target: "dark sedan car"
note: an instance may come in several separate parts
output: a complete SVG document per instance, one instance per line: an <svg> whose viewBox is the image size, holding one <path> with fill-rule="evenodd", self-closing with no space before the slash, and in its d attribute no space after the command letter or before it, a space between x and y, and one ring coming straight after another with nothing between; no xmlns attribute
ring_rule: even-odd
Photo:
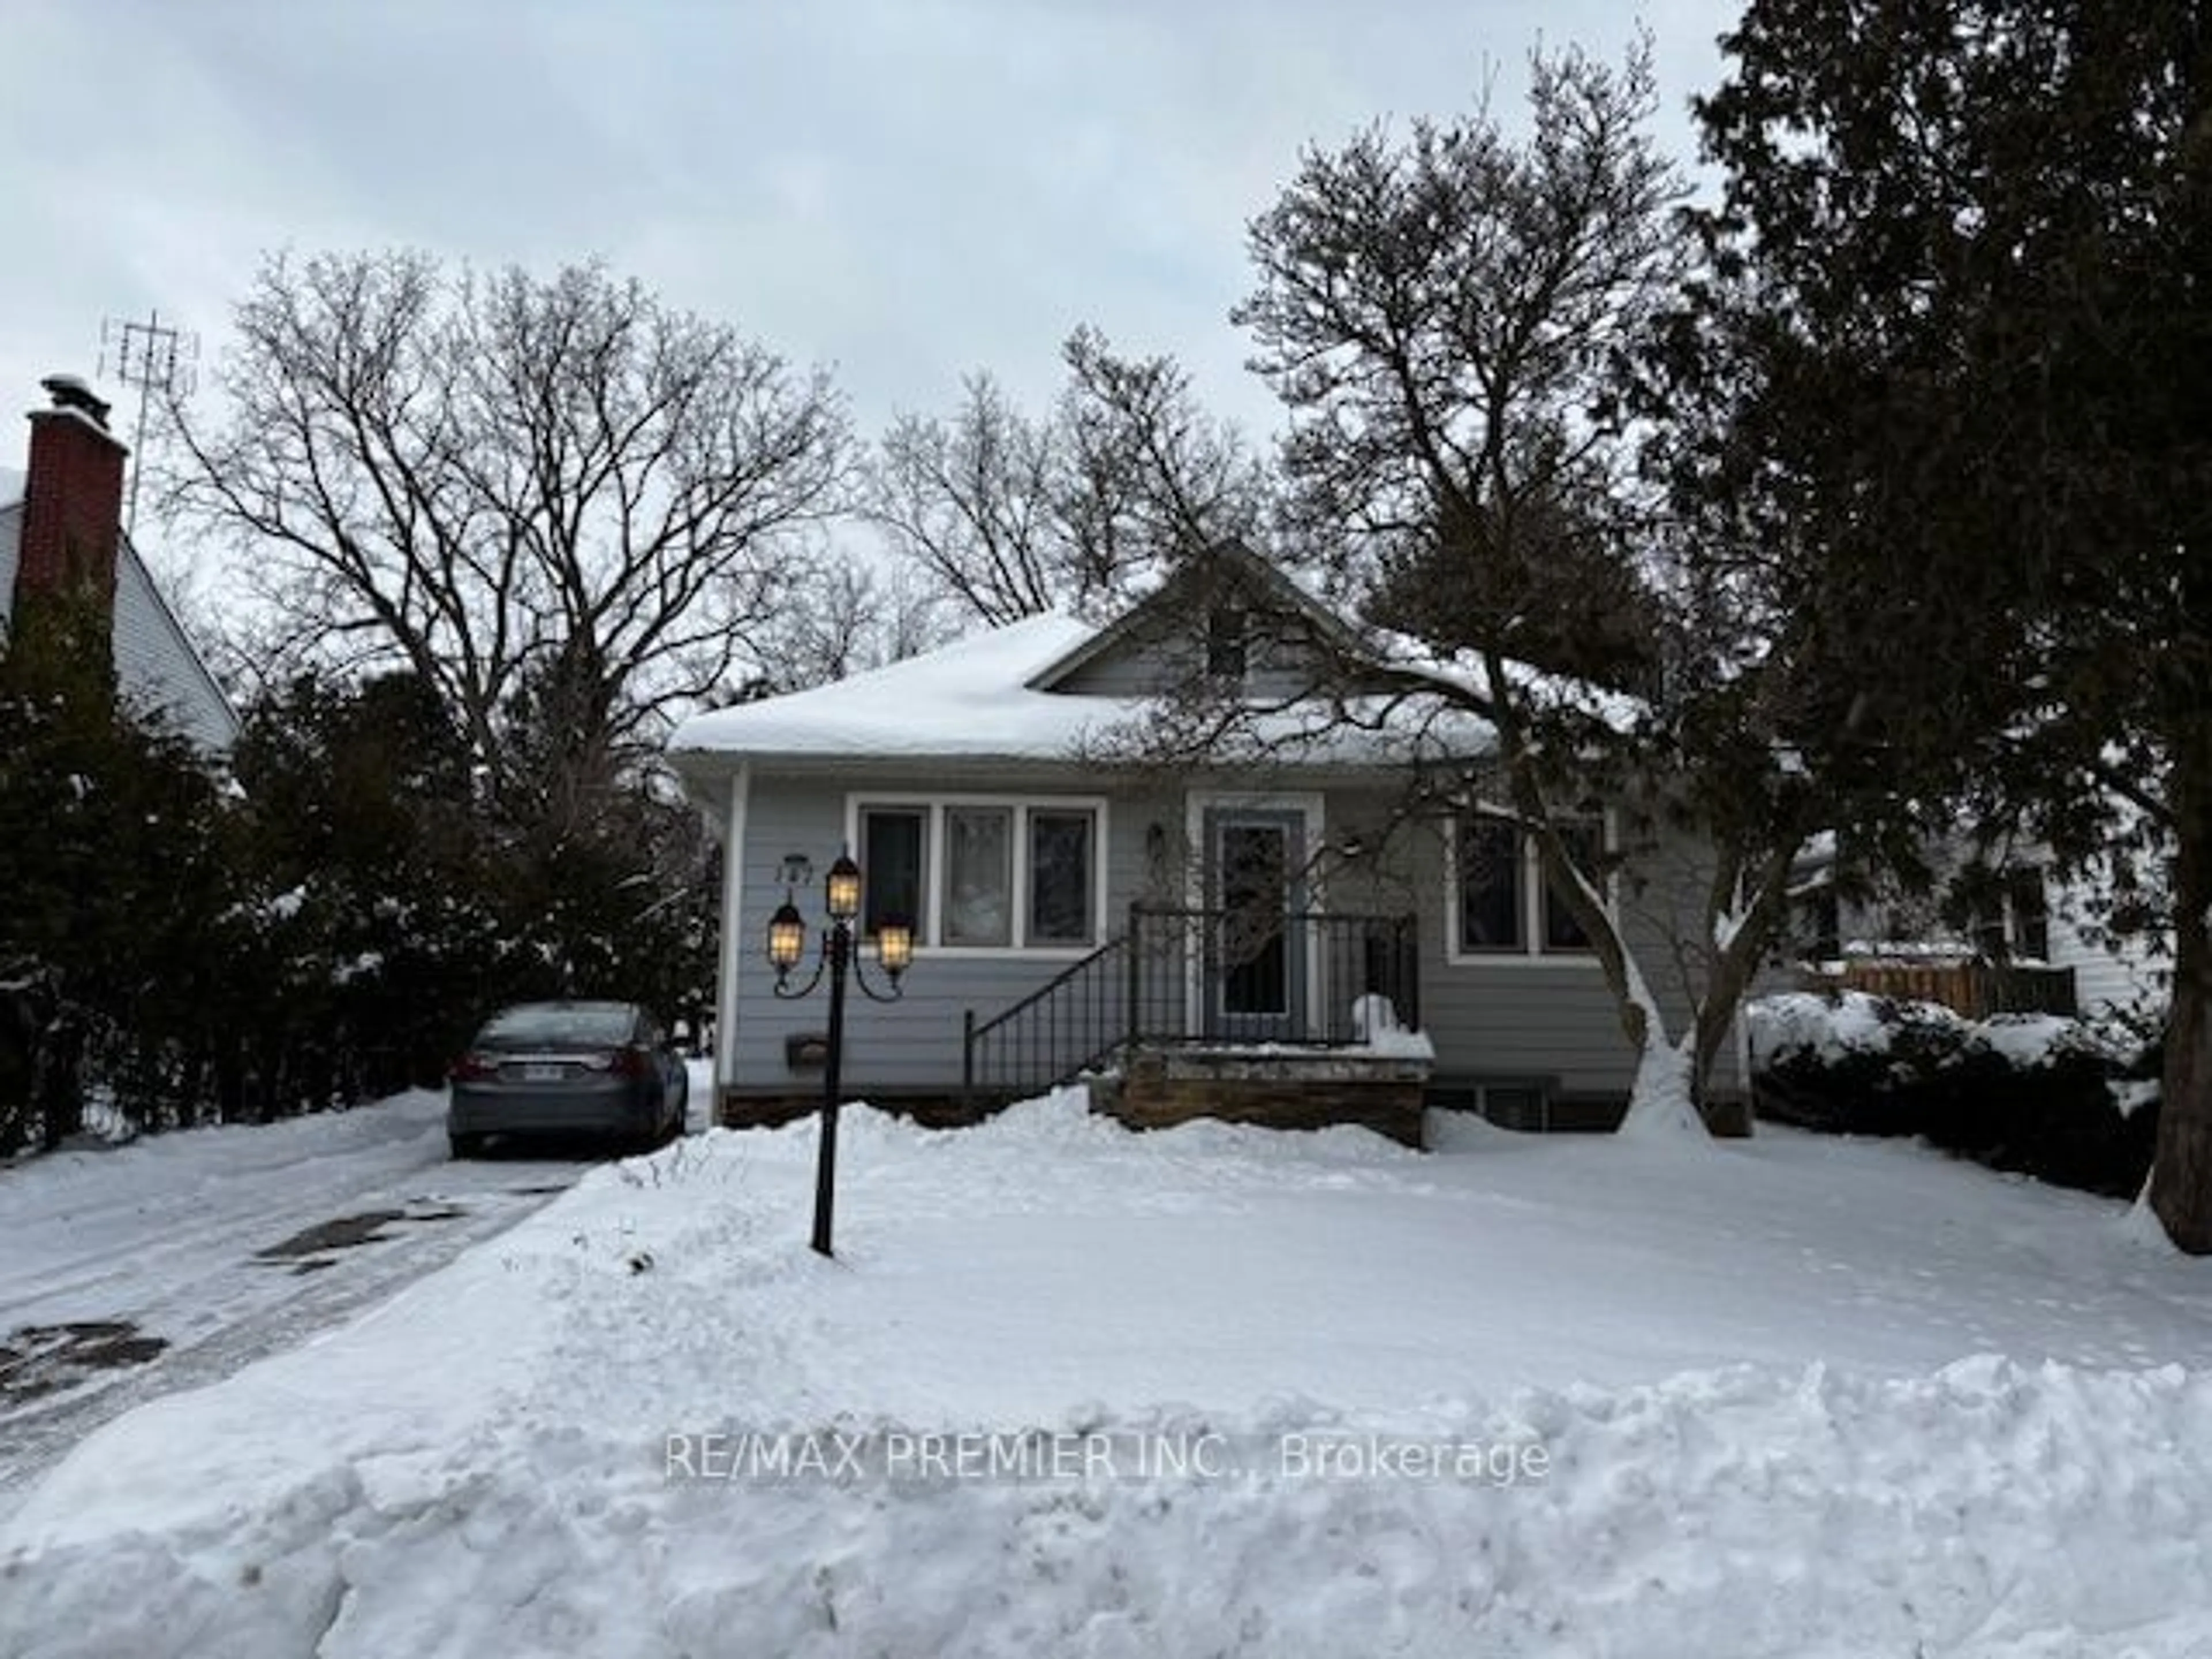
<svg viewBox="0 0 2212 1659"><path fill-rule="evenodd" d="M476 1156L492 1136L594 1134L611 1136L637 1148L658 1145L682 1132L688 1104L688 1079L684 1062L647 1012L631 1003L575 1000L517 1005L500 1012L482 1028L451 1072L448 1128L453 1153L458 1158Z"/></svg>

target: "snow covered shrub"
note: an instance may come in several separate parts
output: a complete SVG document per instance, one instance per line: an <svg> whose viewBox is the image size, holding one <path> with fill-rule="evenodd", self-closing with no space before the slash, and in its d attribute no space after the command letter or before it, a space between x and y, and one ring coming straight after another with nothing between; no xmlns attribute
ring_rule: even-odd
<svg viewBox="0 0 2212 1659"><path fill-rule="evenodd" d="M2053 1183L2124 1197L2136 1194L2148 1170L2154 1141L2155 1110L2124 1110L2114 1091L2124 1059L2081 1022L2051 1016L1997 1016L1977 1026L1961 1055L1928 1080L1925 1133L1931 1143L1998 1169L2023 1172Z"/></svg>
<svg viewBox="0 0 2212 1659"><path fill-rule="evenodd" d="M1931 1144L1995 1168L2024 1173L2056 1184L2124 1197L2139 1190L2155 1140L2156 1109L2129 1080L2134 1068L2112 1039L2077 1020L2045 1015L2000 1015L1976 1024L1941 1007L1848 992L1838 994L1795 994L1761 1000L1751 1008L1755 1086L1760 1113L1770 1118L1830 1133L1924 1136Z"/></svg>
<svg viewBox="0 0 2212 1659"><path fill-rule="evenodd" d="M1925 1082L1957 1060L1966 1047L1969 1027L1959 1016L1939 1005L1879 997L1850 990L1840 994L1796 993L1759 999L1747 1006L1755 1087L1761 1115L1830 1133L1890 1135L1922 1133L1917 1093Z"/></svg>

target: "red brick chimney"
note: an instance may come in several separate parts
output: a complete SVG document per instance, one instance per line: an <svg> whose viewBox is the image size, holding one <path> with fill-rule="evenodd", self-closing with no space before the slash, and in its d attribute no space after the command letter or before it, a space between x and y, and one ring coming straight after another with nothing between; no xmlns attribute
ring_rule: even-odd
<svg viewBox="0 0 2212 1659"><path fill-rule="evenodd" d="M115 588L126 447L106 429L109 406L74 375L54 375L40 382L52 398L52 407L30 412L31 432L14 599L20 611L27 597L38 594L90 596L111 612Z"/></svg>

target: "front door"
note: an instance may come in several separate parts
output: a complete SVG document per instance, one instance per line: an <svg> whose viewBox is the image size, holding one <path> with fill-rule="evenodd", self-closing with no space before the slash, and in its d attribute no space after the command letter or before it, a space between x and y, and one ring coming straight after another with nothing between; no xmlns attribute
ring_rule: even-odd
<svg viewBox="0 0 2212 1659"><path fill-rule="evenodd" d="M1304 910L1304 818L1294 810L1220 807L1206 811L1206 912L1205 982L1208 1035L1232 1041L1266 1042L1293 1039L1303 1027L1305 987L1304 951L1288 919Z"/></svg>

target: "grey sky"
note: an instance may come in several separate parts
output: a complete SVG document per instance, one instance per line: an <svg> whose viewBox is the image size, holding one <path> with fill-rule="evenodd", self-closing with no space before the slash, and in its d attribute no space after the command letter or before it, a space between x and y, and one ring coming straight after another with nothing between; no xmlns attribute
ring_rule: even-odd
<svg viewBox="0 0 2212 1659"><path fill-rule="evenodd" d="M1058 385L1057 345L1077 322L1096 323L1121 351L1178 356L1212 406L1264 428L1273 406L1240 367L1246 344L1225 314L1247 288L1243 224L1271 202L1308 142L1334 143L1370 118L1463 113L1490 73L1501 109L1517 104L1528 48L1571 40L1616 58L1640 15L1656 36L1666 144L1692 160L1686 99L1716 82L1731 1L1490 0L0 0L0 410L32 406L42 374L95 369L101 320L162 312L221 352L228 313L264 251L417 246L489 266L517 262L541 270L595 253L680 304L733 324L797 362L829 363L871 434L896 410L947 407L965 370L988 367L1030 404ZM0 465L20 465L22 428L13 425Z"/></svg>

